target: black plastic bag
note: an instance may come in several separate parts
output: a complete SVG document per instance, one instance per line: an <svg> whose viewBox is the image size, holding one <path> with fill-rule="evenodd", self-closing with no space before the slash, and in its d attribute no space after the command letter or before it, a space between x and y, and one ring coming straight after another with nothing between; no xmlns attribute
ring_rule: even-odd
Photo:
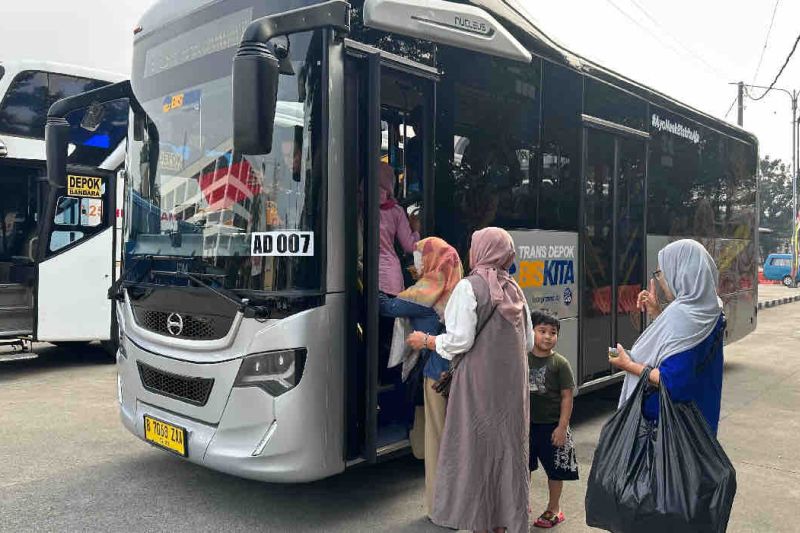
<svg viewBox="0 0 800 533"><path fill-rule="evenodd" d="M589 477L585 503L587 525L618 533L725 532L736 490L735 469L708 426L703 416L693 403L673 404L663 383L659 388L660 414L657 425L643 418L642 409L649 370L644 373L631 397L603 427Z"/></svg>

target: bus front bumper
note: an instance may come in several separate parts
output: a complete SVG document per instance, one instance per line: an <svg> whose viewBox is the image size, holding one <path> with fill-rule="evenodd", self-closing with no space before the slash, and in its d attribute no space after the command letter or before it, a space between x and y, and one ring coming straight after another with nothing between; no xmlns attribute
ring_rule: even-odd
<svg viewBox="0 0 800 533"><path fill-rule="evenodd" d="M118 372L121 420L129 431L146 442L144 422L146 416L186 430L186 460L205 467L240 477L269 482L300 482L313 481L341 472L344 468L344 461L333 463L324 460L325 454L319 449L318 428L304 424L309 418L303 416L303 391L299 388L276 399L257 387L231 388L218 422L203 420L176 411L174 400L155 396L143 388L136 366L136 347L132 346L127 357L118 356ZM221 365L194 365L193 369L213 378L215 371L225 372Z"/></svg>

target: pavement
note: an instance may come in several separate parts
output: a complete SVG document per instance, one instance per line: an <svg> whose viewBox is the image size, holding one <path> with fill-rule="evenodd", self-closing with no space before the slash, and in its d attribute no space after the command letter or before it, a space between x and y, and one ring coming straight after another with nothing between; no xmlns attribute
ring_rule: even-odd
<svg viewBox="0 0 800 533"><path fill-rule="evenodd" d="M0 531L202 532L207 531L446 532L423 519L423 465L408 456L375 466L359 468L320 482L300 485L276 485L243 480L198 467L146 445L127 433L118 420L115 369L98 345L75 350L41 346L41 358L0 364ZM726 367L720 440L737 468L738 488L729 532L795 532L800 530L800 461L796 443L800 435L800 333L800 302L760 311L757 331L726 349ZM613 387L577 398L573 423L582 481L567 484L562 502L568 521L557 528L561 533L591 531L584 524L583 503L585 484L601 426L615 410L619 388ZM545 479L538 473L533 480L532 507L538 514L546 503Z"/></svg>
<svg viewBox="0 0 800 533"><path fill-rule="evenodd" d="M759 305L759 309L790 303L800 300L800 288L790 288L777 284L759 284L759 296L758 301Z"/></svg>

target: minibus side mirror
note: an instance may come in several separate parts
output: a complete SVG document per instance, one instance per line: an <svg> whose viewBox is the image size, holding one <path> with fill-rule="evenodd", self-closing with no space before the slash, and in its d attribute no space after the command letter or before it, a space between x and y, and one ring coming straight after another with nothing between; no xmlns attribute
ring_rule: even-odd
<svg viewBox="0 0 800 533"><path fill-rule="evenodd" d="M47 176L49 184L53 187L63 187L66 182L68 147L70 132L70 125L64 118L58 117L48 117L45 134L47 165Z"/></svg>
<svg viewBox="0 0 800 533"><path fill-rule="evenodd" d="M252 155L267 154L271 153L280 71L280 62L268 45L251 41L241 45L233 62L233 106L233 150L244 155Z"/></svg>

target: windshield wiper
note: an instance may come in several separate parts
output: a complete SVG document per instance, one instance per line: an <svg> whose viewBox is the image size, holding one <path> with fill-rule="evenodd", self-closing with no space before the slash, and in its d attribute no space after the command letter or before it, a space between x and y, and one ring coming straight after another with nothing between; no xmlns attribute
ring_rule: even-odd
<svg viewBox="0 0 800 533"><path fill-rule="evenodd" d="M182 277L189 280L195 284L210 291L219 297L236 306L238 310L244 313L246 318L269 318L272 312L271 306L256 305L252 303L250 299L240 297L234 292L227 289L215 287L201 278L224 279L225 275L199 272L181 271L171 271L153 270L154 262L156 258L160 259L193 260L195 256L180 256L147 254L136 262L149 261L148 265L135 281L125 280L122 276L115 282L109 290L109 299L121 299L122 295L121 289L123 286L140 287L148 276L171 276Z"/></svg>

